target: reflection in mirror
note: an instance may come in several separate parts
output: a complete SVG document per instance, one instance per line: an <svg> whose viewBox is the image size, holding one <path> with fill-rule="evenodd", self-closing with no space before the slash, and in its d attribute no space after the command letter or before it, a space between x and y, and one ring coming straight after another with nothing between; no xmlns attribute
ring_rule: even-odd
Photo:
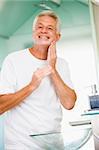
<svg viewBox="0 0 99 150"><path fill-rule="evenodd" d="M74 88L76 89L77 95L77 101L74 109L69 111L63 109L63 120L62 124L63 130L66 128L70 127L69 125L69 121L79 120L83 120L88 119L85 117L81 118L81 113L89 107L88 98L88 93L86 92L86 88L92 85L97 84L97 77L95 59L94 54L93 43L91 25L90 18L90 14L88 2L87 0L65 0L61 1L58 5L54 2L46 1L47 2L47 6L51 7L60 17L62 21L61 39L59 43L57 45L57 52L58 56L64 58L68 62L70 69L71 73L71 77L74 84ZM32 23L34 18L38 12L42 10L38 2L34 5L35 0L27 1L14 1L16 2L10 1L8 1L4 0L2 7L0 4L0 66L2 66L2 63L5 57L11 52L20 50L32 45ZM90 149L93 147L90 143L85 149ZM72 130L68 134L72 135Z"/></svg>

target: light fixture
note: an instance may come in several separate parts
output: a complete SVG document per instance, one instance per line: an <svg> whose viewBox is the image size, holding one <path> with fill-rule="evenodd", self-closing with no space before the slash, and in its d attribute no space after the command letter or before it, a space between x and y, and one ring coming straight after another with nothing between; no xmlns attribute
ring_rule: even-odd
<svg viewBox="0 0 99 150"><path fill-rule="evenodd" d="M52 2L58 5L62 4L61 3L61 0L51 0Z"/></svg>
<svg viewBox="0 0 99 150"><path fill-rule="evenodd" d="M91 1L97 5L99 5L99 0L93 0Z"/></svg>

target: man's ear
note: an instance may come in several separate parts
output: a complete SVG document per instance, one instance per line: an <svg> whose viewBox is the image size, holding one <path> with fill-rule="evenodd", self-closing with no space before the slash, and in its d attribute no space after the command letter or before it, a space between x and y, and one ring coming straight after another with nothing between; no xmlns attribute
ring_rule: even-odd
<svg viewBox="0 0 99 150"><path fill-rule="evenodd" d="M56 41L58 41L60 39L61 35L60 33L57 33L57 36Z"/></svg>

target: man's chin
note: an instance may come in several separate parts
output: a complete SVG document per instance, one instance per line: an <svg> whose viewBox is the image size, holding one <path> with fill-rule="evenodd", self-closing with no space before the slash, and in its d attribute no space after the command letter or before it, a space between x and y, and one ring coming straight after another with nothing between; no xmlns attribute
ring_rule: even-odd
<svg viewBox="0 0 99 150"><path fill-rule="evenodd" d="M37 44L39 45L50 46L51 42L38 42Z"/></svg>

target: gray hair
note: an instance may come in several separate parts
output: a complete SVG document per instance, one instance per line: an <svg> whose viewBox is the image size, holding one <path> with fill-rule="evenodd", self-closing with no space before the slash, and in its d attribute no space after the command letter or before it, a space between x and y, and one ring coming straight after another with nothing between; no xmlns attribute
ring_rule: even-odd
<svg viewBox="0 0 99 150"><path fill-rule="evenodd" d="M35 18L33 22L33 30L35 30L35 26L39 17L44 16L49 16L53 18L55 21L56 19L57 25L57 32L61 33L60 32L60 28L61 24L60 18L55 14L55 12L49 10L45 10L45 11L40 12Z"/></svg>

